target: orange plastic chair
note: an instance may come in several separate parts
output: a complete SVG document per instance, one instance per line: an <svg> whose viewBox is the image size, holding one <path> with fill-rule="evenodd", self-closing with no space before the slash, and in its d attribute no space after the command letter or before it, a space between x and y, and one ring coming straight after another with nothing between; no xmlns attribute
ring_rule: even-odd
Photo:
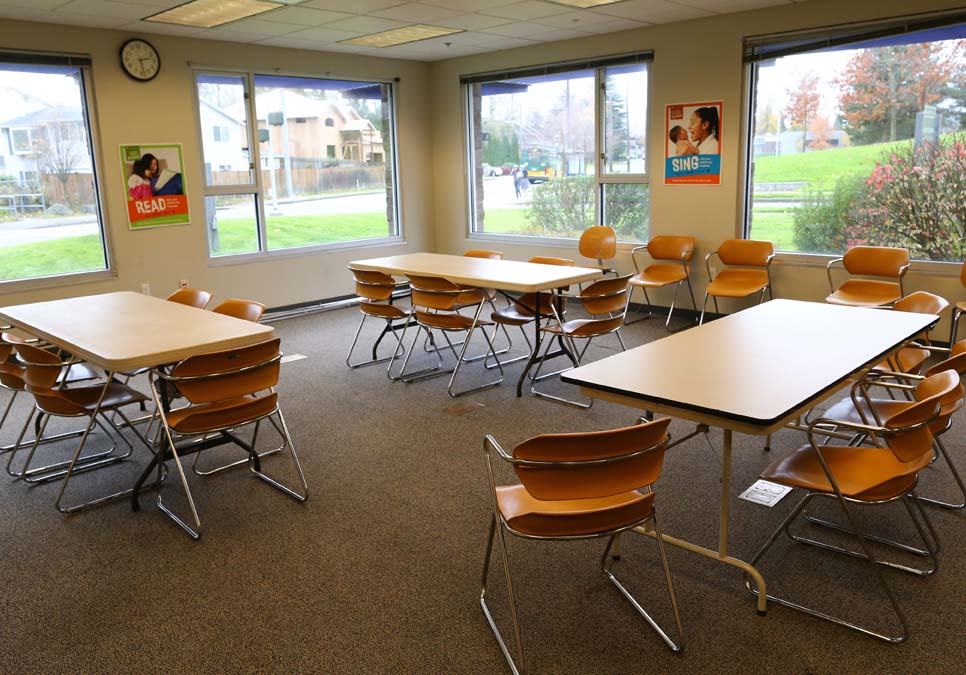
<svg viewBox="0 0 966 675"><path fill-rule="evenodd" d="M958 326L960 318L966 311L966 300L962 300L957 302L953 309L951 329L949 343L954 344L958 336ZM961 268L960 280L963 287L966 288L966 262L965 260Z"/></svg>
<svg viewBox="0 0 966 675"><path fill-rule="evenodd" d="M462 255L465 257L472 257L476 258L500 260L503 259L504 253L490 250L469 250Z"/></svg>
<svg viewBox="0 0 966 675"><path fill-rule="evenodd" d="M166 299L169 301L201 309L205 309L212 298L212 294L203 290L185 287L186 288L180 288L169 295Z"/></svg>
<svg viewBox="0 0 966 675"><path fill-rule="evenodd" d="M511 575L505 532L527 540L569 540L607 538L607 544L600 560L602 572L674 652L681 651L683 632L661 530L656 516L654 484L659 477L669 439L667 428L670 420L666 418L632 427L597 432L539 435L524 441L507 453L492 436L486 435L483 445L493 509L484 559L480 602L483 612L512 672L527 672ZM622 533L645 524L653 526L677 631L677 641L672 640L610 570L611 548ZM504 572L516 653L514 659L487 605L487 580L496 532ZM493 455L512 465L521 485L496 485Z"/></svg>
<svg viewBox="0 0 966 675"><path fill-rule="evenodd" d="M25 389L35 400L35 412L42 414L42 420L22 468L18 473L11 470L14 457L23 444L23 435L29 425L29 418L11 451L7 466L8 472L29 482L41 482L64 477L54 505L61 513L69 513L129 494L133 490L127 489L70 506L62 506L66 490L75 472L101 467L123 460L133 452L133 446L107 415L118 415L150 452L152 446L124 414L122 408L129 405L140 404L148 400L146 396L117 381L65 386L66 375L76 361L29 344L18 344L16 348L20 359L25 365L23 378ZM31 464L36 450L43 442L46 429L51 417L87 418L88 422L72 458L68 461L32 468ZM111 439L120 438L127 446L127 453L113 454L116 443L108 450L85 456L81 455L90 433L97 424Z"/></svg>
<svg viewBox="0 0 966 675"><path fill-rule="evenodd" d="M842 257L834 259L827 264L827 272L830 294L826 299L828 303L840 305L864 307L878 307L891 305L904 295L902 279L910 267L908 250L904 248L873 246L855 246L847 251ZM836 289L832 279L832 268L840 263L850 275L875 276L889 279L889 281L870 279L849 279Z"/></svg>
<svg viewBox="0 0 966 675"><path fill-rule="evenodd" d="M578 367L593 338L615 333L622 350L626 350L620 331L626 315L629 293L628 281L632 275L625 275L615 278L609 278L597 281L586 288L576 298L590 317L585 319L576 319L546 326L545 348L532 377L530 389L533 395L584 408L590 408L593 404L593 398L584 403L540 391L536 388L537 382L565 371L565 369L541 376L540 372L556 336L562 344L566 342L570 349L564 351L572 361L574 367ZM586 340L582 350L578 350L575 344L576 339Z"/></svg>
<svg viewBox="0 0 966 675"><path fill-rule="evenodd" d="M401 357L405 351L400 336L395 332L403 329L410 316L410 311L393 304L394 292L400 287L392 276L379 272L355 268L350 265L349 269L353 275L362 318L346 357L347 366L354 369L364 366L393 360ZM351 358L364 326L368 318L385 321L385 325L372 346L372 358L365 361L353 363ZM387 334L392 334L398 343L391 356L379 358L378 353L379 344Z"/></svg>
<svg viewBox="0 0 966 675"><path fill-rule="evenodd" d="M931 355L934 349L930 341L928 331L918 337L918 343L901 349L878 367L905 373L918 373ZM891 308L895 311L928 314L939 316L950 304L946 299L934 294L923 291L917 291L896 301Z"/></svg>
<svg viewBox="0 0 966 675"><path fill-rule="evenodd" d="M281 358L280 339L276 338L256 345L188 357L177 364L169 371L152 368L150 376L151 390L160 415L164 439L144 477L156 466L160 481L165 461L173 458L190 509L193 527L162 502L162 490L158 491L157 506L196 540L200 535L201 523L179 454L201 451L207 444L177 445L176 441L186 438L199 437L209 440L211 435L220 435L223 439L240 447L246 452L249 469L255 476L299 502L304 502L308 495L307 483L281 410L275 388L278 384ZM267 453L257 453L256 442L261 421L268 419L283 439L283 448L287 448L299 480L301 492L283 484L262 471L262 459ZM189 405L166 411L162 382L173 384L187 401ZM254 424L252 439L248 444L239 438L237 429Z"/></svg>
<svg viewBox="0 0 966 675"><path fill-rule="evenodd" d="M743 298L759 292L759 303L763 300L766 290L773 299L770 275L770 265L774 257L773 244L769 241L738 239L731 239L722 243L718 250L710 253L704 258L710 282L706 290L698 324L703 324L708 297L713 297L716 314L720 312L717 301L718 297ZM729 266L713 275L709 260L716 255L722 263Z"/></svg>
<svg viewBox="0 0 966 675"><path fill-rule="evenodd" d="M582 233L578 242L578 250L581 256L591 259L596 260L596 265L580 265L588 267L601 269L604 273L615 273L614 267L604 262L615 258L617 247L617 239L615 231L607 226L592 226Z"/></svg>
<svg viewBox="0 0 966 675"><path fill-rule="evenodd" d="M234 299L229 299L224 301L211 310L212 312L230 316L244 320L257 323L259 322L266 308L264 304L255 301Z"/></svg>
<svg viewBox="0 0 966 675"><path fill-rule="evenodd" d="M503 370L490 337L484 328L493 324L480 318L487 298L482 289L471 289L443 278L417 275L407 275L410 283L413 311L404 329L400 340L404 340L410 325L415 321L417 328L400 371L397 376L392 375L390 362L389 377L410 383L448 374L451 374L447 390L450 396L454 397L500 384L503 380ZM468 360L464 357L476 328L480 328L488 347L485 358L493 357L500 372L499 379L459 391L454 390L454 385L461 366ZM425 332L437 358L437 366L410 373L406 372L420 332ZM455 359L455 366L450 369L444 369L440 349L435 346L434 330L441 334ZM461 350L457 354L456 345L449 339L449 333L465 332ZM472 317L461 314L458 310L468 306L476 307Z"/></svg>
<svg viewBox="0 0 966 675"><path fill-rule="evenodd" d="M770 601L852 629L887 642L900 642L908 637L908 629L903 612L882 573L881 565L919 574L927 574L936 568L936 545L930 542L915 517L906 496L915 498L918 474L932 459L933 435L930 426L941 413L943 399L961 386L958 375L948 370L930 378L930 395L886 419L882 425L856 424L824 417L815 420L808 426L808 443L776 460L761 474L761 478L784 485L807 490L807 495L794 507L749 563L755 565L783 532L796 541L818 546L825 550L840 550L849 556L867 560L903 628L899 635L888 634L843 618L837 617L773 595L767 596ZM850 504L874 505L901 501L915 525L934 564L932 569L922 570L876 558L869 544L870 537L864 533L853 514ZM787 532L790 525L812 499L818 496L837 499L847 518L850 532L858 539L860 551L844 549ZM830 426L869 435L875 447L844 445L823 445L821 439ZM918 500L914 499L920 515L930 528L928 517ZM748 585L753 594L758 593Z"/></svg>
<svg viewBox="0 0 966 675"><path fill-rule="evenodd" d="M525 326L533 322L537 313L544 319L554 318L554 308L550 306L554 299L550 293L540 293L540 307L536 308L538 293L524 293L505 306L491 313L491 322L505 326L512 326L519 327L527 344L528 352L524 355L501 361L505 365L530 358L533 347L526 333ZM529 259L529 263L563 266L573 266L575 262L571 259L552 257L537 256ZM557 312L562 316L565 310L563 298L557 298ZM564 292L568 289L557 289Z"/></svg>
<svg viewBox="0 0 966 675"><path fill-rule="evenodd" d="M867 378L855 384L851 396L835 404L824 413L825 417L844 420L856 424L874 423L881 426L881 421L909 407L909 402L892 398L875 398L869 394L870 387L875 386L904 393L913 393L916 400L921 400L928 389L924 383L928 378L948 370L955 372L960 377L966 374L966 339L952 347L949 357L927 369L924 375L914 375L873 371ZM961 493L963 501L955 504L921 496L920 501L947 509L957 510L966 508L966 487L952 458L944 446L941 437L952 425L952 418L964 405L964 391L961 387L941 401L942 406L939 417L930 426L933 432L937 454L943 457Z"/></svg>
<svg viewBox="0 0 966 675"><path fill-rule="evenodd" d="M631 256L637 273L628 281L632 288L642 288L647 305L652 306L648 294L648 289L659 289L674 284L674 293L664 327L668 329L674 309L677 295L682 285L686 282L692 303L692 309L697 310L690 278L690 262L693 256L696 238L688 236L678 236L661 235L653 237L647 244L632 249ZM646 251L654 262L641 271L636 256L639 251ZM625 323L630 324L652 317L653 312L648 311L643 316Z"/></svg>

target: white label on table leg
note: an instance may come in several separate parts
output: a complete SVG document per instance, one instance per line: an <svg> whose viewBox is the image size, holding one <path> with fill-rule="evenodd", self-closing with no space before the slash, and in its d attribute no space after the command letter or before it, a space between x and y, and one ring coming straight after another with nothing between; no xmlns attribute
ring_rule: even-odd
<svg viewBox="0 0 966 675"><path fill-rule="evenodd" d="M297 354L292 354L288 355L282 356L281 363L286 363L294 361L301 360L307 358L305 355Z"/></svg>
<svg viewBox="0 0 966 675"><path fill-rule="evenodd" d="M739 498L762 505L769 507L773 507L786 495L791 492L792 488L767 481L762 479L752 485L739 495Z"/></svg>

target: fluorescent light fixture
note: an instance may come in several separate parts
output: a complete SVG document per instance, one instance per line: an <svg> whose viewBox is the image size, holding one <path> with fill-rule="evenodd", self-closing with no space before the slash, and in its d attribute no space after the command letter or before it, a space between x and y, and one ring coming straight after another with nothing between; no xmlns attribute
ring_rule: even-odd
<svg viewBox="0 0 966 675"><path fill-rule="evenodd" d="M145 18L144 20L165 23L204 28L211 28L252 16L284 6L289 3L266 0L195 0Z"/></svg>
<svg viewBox="0 0 966 675"><path fill-rule="evenodd" d="M551 2L557 4L580 8L590 8L612 4L619 2L623 2L625 0L548 0Z"/></svg>
<svg viewBox="0 0 966 675"><path fill-rule="evenodd" d="M422 24L414 24L408 26L377 33L339 41L340 43L345 44L383 48L463 32L465 30Z"/></svg>

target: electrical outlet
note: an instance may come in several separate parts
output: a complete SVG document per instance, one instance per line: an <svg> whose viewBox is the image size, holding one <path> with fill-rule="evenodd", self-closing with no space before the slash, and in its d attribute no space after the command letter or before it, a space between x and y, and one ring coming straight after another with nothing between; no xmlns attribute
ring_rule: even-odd
<svg viewBox="0 0 966 675"><path fill-rule="evenodd" d="M145 295L150 295L150 284L146 283L142 283L141 286L141 293Z"/></svg>
<svg viewBox="0 0 966 675"><path fill-rule="evenodd" d="M182 288L186 288L190 285L187 279L181 279L179 283L179 287Z"/></svg>

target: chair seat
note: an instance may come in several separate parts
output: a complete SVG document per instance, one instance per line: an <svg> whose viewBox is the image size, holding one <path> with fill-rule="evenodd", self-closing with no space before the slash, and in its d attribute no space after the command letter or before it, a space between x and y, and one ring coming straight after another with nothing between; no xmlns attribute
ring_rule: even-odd
<svg viewBox="0 0 966 675"><path fill-rule="evenodd" d="M900 462L888 448L823 446L822 453L843 494L851 498L870 501L889 499L905 494L915 482L917 472L926 467L932 458L931 453L924 453L916 459L907 463ZM805 445L784 455L775 461L760 474L761 478L781 484L819 492L832 493L833 489L811 445Z"/></svg>
<svg viewBox="0 0 966 675"><path fill-rule="evenodd" d="M534 317L533 313L525 310L516 304L512 304L508 306L491 313L491 320L494 322L514 326L520 326L525 325L533 321Z"/></svg>
<svg viewBox="0 0 966 675"><path fill-rule="evenodd" d="M409 311L395 305L379 303L360 302L359 307L361 312L367 315L387 319L404 319L409 317Z"/></svg>
<svg viewBox="0 0 966 675"><path fill-rule="evenodd" d="M39 408L45 412L56 415L76 415L93 412L103 390L103 383L98 383L75 388L43 390L37 391L27 386L27 390L33 394ZM116 382L111 382L99 408L103 411L148 401L148 397L126 385Z"/></svg>
<svg viewBox="0 0 966 675"><path fill-rule="evenodd" d="M247 396L205 404L185 407L173 410L167 414L168 426L179 433L190 434L203 433L207 431L227 428L248 422L273 413L277 408L277 394L273 393L261 397Z"/></svg>
<svg viewBox="0 0 966 675"><path fill-rule="evenodd" d="M720 271L706 288L710 296L723 297L741 298L760 291L768 285L768 276L766 270L729 268Z"/></svg>
<svg viewBox="0 0 966 675"><path fill-rule="evenodd" d="M649 288L656 288L683 281L687 276L683 267L679 264L658 263L649 266L644 270L628 280L628 284L633 286Z"/></svg>
<svg viewBox="0 0 966 675"><path fill-rule="evenodd" d="M889 305L901 298L901 290L899 284L890 282L860 279L850 279L845 282L835 291L826 298L827 303L839 305L863 307L873 307Z"/></svg>
<svg viewBox="0 0 966 675"><path fill-rule="evenodd" d="M960 311L966 312L966 301L960 301L956 303L955 308Z"/></svg>
<svg viewBox="0 0 966 675"><path fill-rule="evenodd" d="M17 364L4 361L0 363L0 386L19 391L24 391L24 380L25 368Z"/></svg>
<svg viewBox="0 0 966 675"><path fill-rule="evenodd" d="M622 325L623 321L623 316L600 319L578 319L567 321L561 325L552 325L544 328L545 332L558 333L570 336L581 337L591 337L599 335L603 335L614 331Z"/></svg>
<svg viewBox="0 0 966 675"><path fill-rule="evenodd" d="M860 424L878 425L872 411L874 407L880 422L888 419L909 407L910 401L887 399L859 399L867 421L863 422L850 397L840 401L826 411L823 416L831 419ZM964 406L963 398L956 398L956 400L943 405L938 418L928 425L934 435L941 434L951 426L950 418Z"/></svg>
<svg viewBox="0 0 966 675"><path fill-rule="evenodd" d="M496 492L498 507L509 527L520 533L537 536L578 536L610 531L630 526L647 518L652 514L654 492L644 495L635 491L628 492L608 497L576 500L542 501L532 497L522 485L496 487Z"/></svg>
<svg viewBox="0 0 966 675"><path fill-rule="evenodd" d="M898 362L901 372L908 373L917 373L924 363L930 358L931 354L930 350L914 347L907 347L899 350L895 358ZM876 365L875 368L879 370L886 370L891 371L895 370L895 366L887 360Z"/></svg>
<svg viewBox="0 0 966 675"><path fill-rule="evenodd" d="M415 314L418 322L422 325L443 330L456 330L460 331L467 330L473 325L473 318L468 316L452 313L431 313L416 310ZM476 325L479 326L487 326L492 325L490 321L485 320L481 318Z"/></svg>

